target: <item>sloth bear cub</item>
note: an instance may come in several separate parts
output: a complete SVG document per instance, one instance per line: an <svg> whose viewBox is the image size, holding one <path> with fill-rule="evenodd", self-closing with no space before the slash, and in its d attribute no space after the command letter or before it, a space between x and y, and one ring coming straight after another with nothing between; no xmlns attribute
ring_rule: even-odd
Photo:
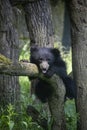
<svg viewBox="0 0 87 130"><path fill-rule="evenodd" d="M48 78L52 76L53 74L57 74L63 81L65 85L66 91L66 93L65 97L67 97L71 99L76 97L75 92L75 86L73 80L67 75L65 62L62 59L60 55L60 53L58 49L53 48L49 48L43 47L33 46L30 51L31 53L30 62L36 64L38 66L39 72L44 74L44 76L48 77ZM35 88L35 94L43 103L47 102L48 98L51 97L51 96L53 92L52 86L49 83L38 78Z"/></svg>

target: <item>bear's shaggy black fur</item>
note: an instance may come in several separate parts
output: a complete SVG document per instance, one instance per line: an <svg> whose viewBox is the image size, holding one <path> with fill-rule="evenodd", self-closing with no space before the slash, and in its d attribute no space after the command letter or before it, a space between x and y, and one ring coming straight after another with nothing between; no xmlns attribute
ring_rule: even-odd
<svg viewBox="0 0 87 130"><path fill-rule="evenodd" d="M43 47L33 46L30 51L31 51L31 53L30 62L36 64L38 66L39 72L44 74L44 76L49 77L50 77L54 74L60 75L59 76L63 81L65 85L66 91L66 96L64 96L70 98L74 98L76 97L75 92L75 86L73 80L67 75L65 62L62 59L60 55L60 53L58 49L50 48ZM47 102L48 98L52 95L53 91L52 87L51 86L48 82L41 80L43 79L38 79L38 81L35 87L35 93L38 98L44 103L45 102Z"/></svg>

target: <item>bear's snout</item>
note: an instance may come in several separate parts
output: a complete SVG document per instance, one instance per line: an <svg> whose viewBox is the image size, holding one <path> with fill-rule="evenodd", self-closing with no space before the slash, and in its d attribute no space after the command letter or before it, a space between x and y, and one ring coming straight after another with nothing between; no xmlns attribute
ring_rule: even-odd
<svg viewBox="0 0 87 130"><path fill-rule="evenodd" d="M49 68L49 65L47 61L42 61L42 63L40 63L40 68L43 74L44 73L45 74Z"/></svg>

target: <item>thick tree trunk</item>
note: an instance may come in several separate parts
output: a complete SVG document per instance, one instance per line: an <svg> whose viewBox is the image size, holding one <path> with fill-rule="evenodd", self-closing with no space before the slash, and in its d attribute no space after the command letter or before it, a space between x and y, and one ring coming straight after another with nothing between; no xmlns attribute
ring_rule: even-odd
<svg viewBox="0 0 87 130"><path fill-rule="evenodd" d="M16 61L18 61L19 50L18 45L19 47L18 42L18 36L15 28L15 24L14 19L15 19L12 8L9 2L9 0L0 0L0 53L11 59L15 62ZM4 76L0 75L0 104L1 106L5 106L9 103L11 103L15 105L15 104L19 102L20 89L19 88L18 77L8 76L2 75ZM16 106L18 106L17 104Z"/></svg>
<svg viewBox="0 0 87 130"><path fill-rule="evenodd" d="M37 45L42 47L43 46L53 47L54 43L54 35L52 22L51 9L50 1L48 0L39 0L37 1L32 3L26 4L24 5L24 9L25 13L26 21L29 33L31 44L32 45L37 44ZM64 87L60 81L60 86L62 86L62 87L60 87L61 90L59 93L58 89L59 87L57 86L56 85L57 83L55 83L54 87L55 93L52 98L52 99L48 101L49 106L51 114L53 118L53 121L52 130L59 130L63 129L65 130L65 128L62 129L61 126L63 117L64 103L63 105L64 101L64 97L65 91L63 91L63 96L61 93L62 97L61 99L60 93L62 92L62 88L63 87ZM33 81L32 87L34 91L34 89L35 85ZM55 81L57 82L57 80ZM58 98L57 96L58 94Z"/></svg>
<svg viewBox="0 0 87 130"><path fill-rule="evenodd" d="M72 33L71 37L72 39L72 49L73 63L73 67L74 77L76 81L77 87L77 112L78 112L80 117L78 121L78 130L87 130L87 1L85 0L72 0L72 2L71 0L69 4L69 8L71 19L71 23L72 31L71 29Z"/></svg>
<svg viewBox="0 0 87 130"><path fill-rule="evenodd" d="M29 32L30 39L31 41L31 45L34 44L36 44L40 46L51 46L52 48L54 41L53 37L54 38L53 34L54 35L52 22L51 9L50 3L49 0L39 0L37 1L32 3L26 4L25 4L24 8L26 20L27 25Z"/></svg>

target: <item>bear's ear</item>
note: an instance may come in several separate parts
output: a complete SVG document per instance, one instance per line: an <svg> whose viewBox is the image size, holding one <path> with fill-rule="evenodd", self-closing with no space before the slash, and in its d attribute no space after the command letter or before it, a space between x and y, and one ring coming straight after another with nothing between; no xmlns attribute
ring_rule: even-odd
<svg viewBox="0 0 87 130"><path fill-rule="evenodd" d="M31 52L38 51L39 47L36 45L32 46L31 46L30 50Z"/></svg>
<svg viewBox="0 0 87 130"><path fill-rule="evenodd" d="M55 57L60 57L60 52L57 48L53 48L55 49L52 49L52 52Z"/></svg>

